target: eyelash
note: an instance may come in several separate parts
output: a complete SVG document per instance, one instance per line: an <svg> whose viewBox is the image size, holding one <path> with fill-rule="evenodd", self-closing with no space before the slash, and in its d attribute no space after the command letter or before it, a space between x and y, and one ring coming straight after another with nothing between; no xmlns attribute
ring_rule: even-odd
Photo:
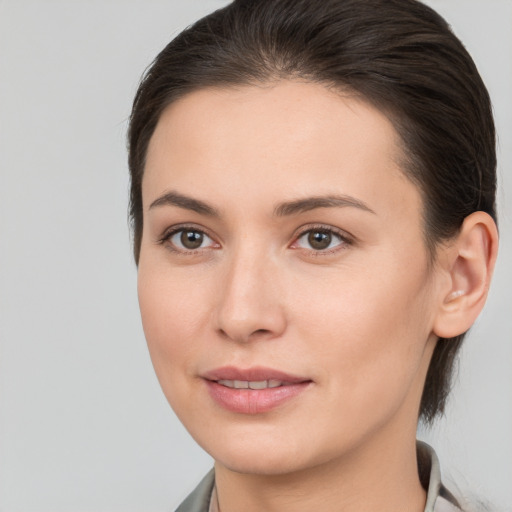
<svg viewBox="0 0 512 512"><path fill-rule="evenodd" d="M193 225L179 225L168 229L158 241L159 244L166 245L167 248L173 252L184 255L196 255L209 247L203 247L196 249L183 249L178 247L170 241L177 233L190 232L198 233L211 239L217 247L214 248L220 247L219 243L214 241L214 237L210 236L203 228L199 228Z"/></svg>
<svg viewBox="0 0 512 512"><path fill-rule="evenodd" d="M294 241L288 246L293 249L303 249L307 251L312 255L316 257L328 255L345 249L354 244L354 239L345 232L326 225L312 225L302 228L300 232L294 237ZM170 241L176 234L186 232L195 232L207 237L216 245L215 249L220 247L220 244L202 228L191 225L181 225L173 227L166 231L158 241L159 244L165 245L173 252L185 255L195 255L211 247L203 247L196 249L183 249L178 247ZM297 247L299 240L309 233L314 233L316 232L336 237L340 242L332 248L322 249L317 250L312 248L308 249Z"/></svg>
<svg viewBox="0 0 512 512"><path fill-rule="evenodd" d="M311 255L318 257L329 255L345 249L354 244L354 238L347 233L331 226L321 225L308 225L310 226L303 227L299 233L294 237L294 242L289 246L294 249L301 249L301 247L295 247L299 240L309 233L320 233L330 235L335 237L340 241L337 245L331 248L316 250L312 248L308 250Z"/></svg>

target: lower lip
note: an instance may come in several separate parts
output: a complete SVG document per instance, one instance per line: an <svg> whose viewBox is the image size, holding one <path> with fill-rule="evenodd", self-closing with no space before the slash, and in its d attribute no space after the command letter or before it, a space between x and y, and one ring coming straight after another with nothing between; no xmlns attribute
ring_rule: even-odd
<svg viewBox="0 0 512 512"><path fill-rule="evenodd" d="M295 397L304 391L311 383L310 381L270 388L256 390L231 388L221 385L214 381L206 381L210 395L217 404L230 411L243 414L258 414L270 411L282 405Z"/></svg>

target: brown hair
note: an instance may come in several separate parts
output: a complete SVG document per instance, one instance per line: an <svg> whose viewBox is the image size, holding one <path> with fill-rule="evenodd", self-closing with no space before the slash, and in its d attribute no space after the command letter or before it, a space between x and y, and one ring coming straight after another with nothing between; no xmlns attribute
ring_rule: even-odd
<svg viewBox="0 0 512 512"><path fill-rule="evenodd" d="M457 233L465 217L477 210L487 211L496 221L495 204L496 173L495 132L489 96L472 59L443 18L417 0L236 0L227 6L205 17L178 35L156 58L144 76L134 100L128 136L131 180L130 215L133 226L135 259L138 263L143 225L141 186L148 144L163 110L171 103L186 94L205 87L268 83L282 79L297 78L352 92L359 95L389 116L401 138L405 156L403 171L418 187L423 197L426 246L434 258L436 244L452 237ZM443 411L450 386L454 360L464 335L449 339L439 339L428 371L419 413L428 423Z"/></svg>

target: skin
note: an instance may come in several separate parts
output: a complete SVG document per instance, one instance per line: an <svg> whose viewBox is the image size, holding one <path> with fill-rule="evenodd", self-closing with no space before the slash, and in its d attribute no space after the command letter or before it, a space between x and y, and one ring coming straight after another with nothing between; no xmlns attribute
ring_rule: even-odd
<svg viewBox="0 0 512 512"><path fill-rule="evenodd" d="M353 97L340 95L317 84L283 81L270 86L199 90L170 105L162 115L149 146L143 185L144 225L138 273L139 299L143 325L154 367L168 401L192 436L216 461L216 485L221 512L308 510L424 510L425 496L416 471L415 438L419 404L428 365L437 339L436 328L445 333L462 328L453 318L454 303L463 303L454 290L483 280L469 276L453 244L439 256L440 265L430 265L423 237L422 204L419 191L404 175L398 163L402 158L398 137L390 121L376 109ZM251 415L227 411L211 398L203 374L221 366L274 368L312 381L304 392L271 411ZM275 214L277 206L306 198L349 196L349 203ZM189 249L182 245L181 232L169 237L169 231L182 228L205 234L199 249ZM331 233L329 248L320 251L308 242L309 233ZM216 213L192 210L190 201L175 201L177 195L203 202ZM493 246L479 252L492 259ZM159 199L172 191L174 200ZM454 268L461 268L459 278L451 273ZM481 218L471 224L482 226Z"/></svg>

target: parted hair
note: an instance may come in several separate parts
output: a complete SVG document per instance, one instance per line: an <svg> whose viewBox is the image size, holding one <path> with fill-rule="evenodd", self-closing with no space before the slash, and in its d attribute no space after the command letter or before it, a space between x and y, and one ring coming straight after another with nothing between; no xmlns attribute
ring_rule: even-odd
<svg viewBox="0 0 512 512"><path fill-rule="evenodd" d="M148 145L163 110L182 96L202 88L268 84L289 78L316 83L361 97L387 115L400 137L403 156L401 166L404 173L418 188L422 196L425 246L434 264L437 245L456 236L466 216L478 210L485 211L496 220L496 166L495 131L489 95L470 55L442 17L430 8L416 0L236 0L201 19L174 38L161 52L146 71L134 99L128 133L129 167L131 179L130 206L135 259L138 264L143 226L142 194L141 188ZM450 389L455 360L464 336L438 340L427 374L419 414L428 423L443 412Z"/></svg>

